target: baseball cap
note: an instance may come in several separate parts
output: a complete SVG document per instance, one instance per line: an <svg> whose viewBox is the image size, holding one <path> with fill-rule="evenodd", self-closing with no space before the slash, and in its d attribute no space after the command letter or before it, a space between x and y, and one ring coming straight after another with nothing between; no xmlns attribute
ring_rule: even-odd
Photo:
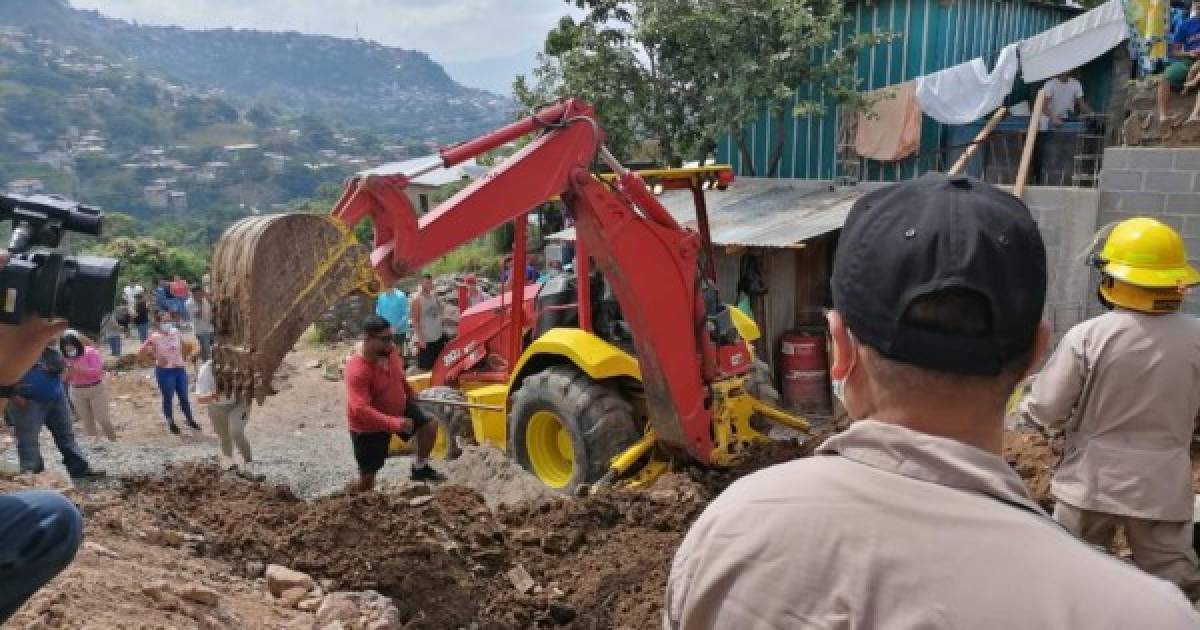
<svg viewBox="0 0 1200 630"><path fill-rule="evenodd" d="M994 375L1032 347L1043 311L1047 284L1045 245L1027 206L1020 199L976 178L933 174L876 190L859 198L849 212L838 243L832 276L833 303L856 338L888 358L929 369L962 374ZM949 290L972 292L988 305L990 324L985 332L975 335L933 329L905 320L910 307L917 299Z"/></svg>

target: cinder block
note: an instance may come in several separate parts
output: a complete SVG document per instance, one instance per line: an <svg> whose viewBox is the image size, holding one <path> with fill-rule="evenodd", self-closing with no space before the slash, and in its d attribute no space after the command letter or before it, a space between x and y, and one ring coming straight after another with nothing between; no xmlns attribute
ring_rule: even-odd
<svg viewBox="0 0 1200 630"><path fill-rule="evenodd" d="M1200 237L1200 215L1194 215L1185 217L1184 225L1181 231L1184 237ZM1200 252L1196 252L1196 255L1200 255Z"/></svg>
<svg viewBox="0 0 1200 630"><path fill-rule="evenodd" d="M1170 170L1174 167L1175 149L1151 148L1128 148L1126 168L1145 170Z"/></svg>
<svg viewBox="0 0 1200 630"><path fill-rule="evenodd" d="M1186 250L1189 252L1193 264L1196 264L1197 260L1200 260L1200 238L1184 238Z"/></svg>
<svg viewBox="0 0 1200 630"><path fill-rule="evenodd" d="M1165 206L1166 194L1157 192L1121 192L1119 204L1121 212L1137 214L1152 214L1161 212Z"/></svg>
<svg viewBox="0 0 1200 630"><path fill-rule="evenodd" d="M1121 147L1112 147L1104 150L1102 163L1104 168L1123 169L1128 168L1129 160L1128 155L1129 149Z"/></svg>
<svg viewBox="0 0 1200 630"><path fill-rule="evenodd" d="M1138 191L1147 190L1158 191L1150 188L1147 181L1150 175L1158 175L1158 172L1146 173L1139 170L1121 170L1105 168L1101 173L1100 180L1100 188L1105 191ZM1189 176L1186 189L1172 192L1178 192L1191 191L1191 180ZM1167 170L1166 174L1176 174Z"/></svg>
<svg viewBox="0 0 1200 630"><path fill-rule="evenodd" d="M1174 167L1178 171L1184 171L1195 172L1200 171L1200 149L1176 149Z"/></svg>
<svg viewBox="0 0 1200 630"><path fill-rule="evenodd" d="M1178 171L1150 171L1145 173L1143 185L1143 190L1150 192L1177 193L1192 193L1193 173Z"/></svg>
<svg viewBox="0 0 1200 630"><path fill-rule="evenodd" d="M1111 212L1116 212L1121 210L1120 203L1120 193L1109 191L1101 191L1099 195L1098 208L1100 213Z"/></svg>
<svg viewBox="0 0 1200 630"><path fill-rule="evenodd" d="M1120 212L1107 212L1099 214L1098 226L1103 226L1120 222L1138 215Z"/></svg>
<svg viewBox="0 0 1200 630"><path fill-rule="evenodd" d="M1185 217L1177 214L1160 213L1156 213L1149 216L1155 219L1170 226L1178 231L1182 232L1185 226Z"/></svg>
<svg viewBox="0 0 1200 630"><path fill-rule="evenodd" d="M1196 215L1200 214L1200 194L1194 193L1186 194L1168 194L1164 207L1164 210L1169 213L1177 213L1185 215Z"/></svg>

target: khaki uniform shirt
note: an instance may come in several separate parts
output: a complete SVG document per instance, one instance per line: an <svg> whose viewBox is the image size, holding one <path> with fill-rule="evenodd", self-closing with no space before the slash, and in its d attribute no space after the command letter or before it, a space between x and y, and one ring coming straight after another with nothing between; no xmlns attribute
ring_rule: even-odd
<svg viewBox="0 0 1200 630"><path fill-rule="evenodd" d="M1084 545L1056 524L1029 497L1021 481L1001 457L958 442L868 420L861 421L824 443L816 456L775 466L741 479L711 503L690 530L674 559L668 584L664 624L665 628L946 629L1167 629L1200 627L1200 618L1176 587Z"/></svg>
<svg viewBox="0 0 1200 630"><path fill-rule="evenodd" d="M1069 330L1034 382L1030 393L1016 412L1048 427L1066 431L1064 453L1053 480L1052 491L1057 499L1077 508L1153 520L1191 521L1194 507L1189 448L1200 408L1200 321L1186 314L1152 315L1116 310L1082 323Z"/></svg>

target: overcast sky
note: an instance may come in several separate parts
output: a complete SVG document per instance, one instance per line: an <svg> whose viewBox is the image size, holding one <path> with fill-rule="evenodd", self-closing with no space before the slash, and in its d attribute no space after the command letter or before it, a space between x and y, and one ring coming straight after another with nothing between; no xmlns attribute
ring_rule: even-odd
<svg viewBox="0 0 1200 630"><path fill-rule="evenodd" d="M460 81L491 89L511 84L511 74L532 68L534 54L541 49L546 32L573 7L562 0L117 0L69 0L77 8L95 9L106 15L150 24L173 25L196 29L228 27L324 34L345 37L359 36L388 45L427 52Z"/></svg>

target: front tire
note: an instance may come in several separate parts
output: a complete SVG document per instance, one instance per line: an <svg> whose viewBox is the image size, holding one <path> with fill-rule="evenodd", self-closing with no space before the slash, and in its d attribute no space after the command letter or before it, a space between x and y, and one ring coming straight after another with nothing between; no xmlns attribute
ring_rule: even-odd
<svg viewBox="0 0 1200 630"><path fill-rule="evenodd" d="M510 449L518 463L548 486L571 495L582 485L594 482L607 474L612 459L632 445L639 437L630 403L612 386L594 381L574 366L558 365L529 376L513 396L508 429Z"/></svg>

